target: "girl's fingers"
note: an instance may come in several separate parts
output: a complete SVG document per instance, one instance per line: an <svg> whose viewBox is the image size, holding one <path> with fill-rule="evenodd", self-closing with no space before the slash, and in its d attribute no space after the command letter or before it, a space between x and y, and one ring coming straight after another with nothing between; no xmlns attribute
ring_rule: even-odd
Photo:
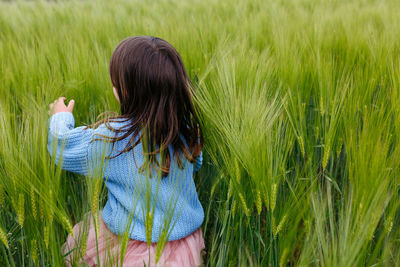
<svg viewBox="0 0 400 267"><path fill-rule="evenodd" d="M48 110L49 115L51 115L60 112L70 112L72 113L74 106L74 100L69 101L68 106L66 106L64 101L66 100L66 97L59 97L59 98L49 105L49 112Z"/></svg>
<svg viewBox="0 0 400 267"><path fill-rule="evenodd" d="M59 103L63 103L65 105L64 101L67 99L64 97L60 97L56 100L58 104Z"/></svg>
<svg viewBox="0 0 400 267"><path fill-rule="evenodd" d="M68 111L72 113L74 106L74 102L75 104L74 100L70 100L72 101L69 101L67 108Z"/></svg>

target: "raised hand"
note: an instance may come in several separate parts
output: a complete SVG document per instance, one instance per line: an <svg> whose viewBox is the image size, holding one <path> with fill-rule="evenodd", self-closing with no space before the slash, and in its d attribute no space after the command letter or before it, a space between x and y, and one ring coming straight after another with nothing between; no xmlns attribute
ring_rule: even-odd
<svg viewBox="0 0 400 267"><path fill-rule="evenodd" d="M54 102L49 105L49 109L48 114L51 115L61 112L73 112L74 104L74 100L70 100L68 104L68 106L66 106L64 102L66 99L65 97L61 97L57 99Z"/></svg>

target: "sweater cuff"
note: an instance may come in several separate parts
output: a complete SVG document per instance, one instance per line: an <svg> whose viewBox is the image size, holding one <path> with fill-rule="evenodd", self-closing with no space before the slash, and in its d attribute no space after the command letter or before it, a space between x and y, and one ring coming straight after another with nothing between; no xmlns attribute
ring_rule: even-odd
<svg viewBox="0 0 400 267"><path fill-rule="evenodd" d="M73 115L71 112L60 112L56 113L50 117L50 125L54 124L56 125L61 124L59 123L66 125L69 129L74 128L75 123Z"/></svg>

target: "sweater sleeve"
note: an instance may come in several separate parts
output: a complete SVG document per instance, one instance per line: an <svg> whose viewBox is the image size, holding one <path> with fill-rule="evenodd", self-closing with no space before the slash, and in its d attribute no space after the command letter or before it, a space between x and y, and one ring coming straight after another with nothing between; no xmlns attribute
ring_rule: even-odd
<svg viewBox="0 0 400 267"><path fill-rule="evenodd" d="M51 156L55 156L56 164L61 166L62 169L84 175L88 175L88 148L93 136L93 129L84 129L85 126L74 128L75 121L71 112L60 112L53 115L50 119L49 124L48 143L47 147Z"/></svg>
<svg viewBox="0 0 400 267"><path fill-rule="evenodd" d="M198 170L201 166L203 161L203 156L201 151L199 156L196 160L194 168L194 172L197 172Z"/></svg>

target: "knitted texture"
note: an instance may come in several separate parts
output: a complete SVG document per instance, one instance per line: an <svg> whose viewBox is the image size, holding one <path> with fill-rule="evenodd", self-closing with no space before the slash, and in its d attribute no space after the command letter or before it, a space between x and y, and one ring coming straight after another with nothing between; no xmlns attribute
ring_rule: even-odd
<svg viewBox="0 0 400 267"><path fill-rule="evenodd" d="M190 234L200 227L204 219L204 212L198 197L193 179L193 173L198 170L202 163L202 152L195 163L191 163L181 154L181 159L183 163L183 169L179 168L173 156L172 146L168 147L171 158L171 162L169 175L162 179L153 168L152 174L146 174L138 170L143 164L144 160L141 142L132 151L123 153L115 158L109 159L104 157L117 155L119 151L123 150L129 141L129 137L114 143L114 147L109 143L102 140L95 140L105 136L116 136L121 135L110 130L103 124L95 129L80 127L74 128L75 121L71 112L61 112L53 115L49 121L48 149L51 155L55 155L56 164L60 165L65 170L95 178L103 178L108 191L108 198L102 213L103 220L109 229L116 234L122 234L129 228L130 238L146 242L146 221L150 206L152 221L151 241L156 243L163 232L169 234L168 241L180 239ZM116 130L127 122L118 121L109 124ZM160 159L158 154L156 159Z"/></svg>

